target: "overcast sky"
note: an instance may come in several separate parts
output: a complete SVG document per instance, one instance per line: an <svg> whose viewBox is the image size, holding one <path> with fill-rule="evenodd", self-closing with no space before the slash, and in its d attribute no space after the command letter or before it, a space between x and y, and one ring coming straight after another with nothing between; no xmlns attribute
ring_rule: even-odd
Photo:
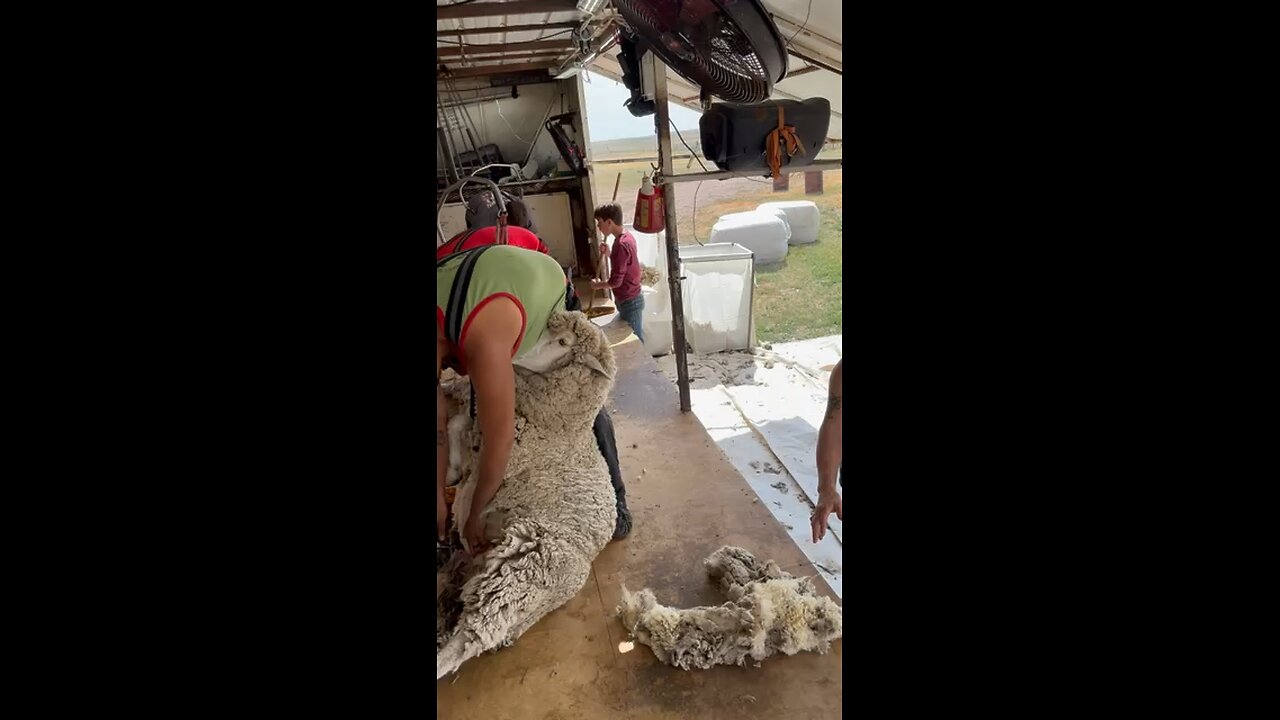
<svg viewBox="0 0 1280 720"><path fill-rule="evenodd" d="M621 83L589 71L584 76L587 116L592 141L596 141L643 136L655 137L654 116L634 117L623 105L630 96L630 91ZM697 129L700 114L672 103L670 112L676 127L682 131ZM684 133L687 140L689 133Z"/></svg>

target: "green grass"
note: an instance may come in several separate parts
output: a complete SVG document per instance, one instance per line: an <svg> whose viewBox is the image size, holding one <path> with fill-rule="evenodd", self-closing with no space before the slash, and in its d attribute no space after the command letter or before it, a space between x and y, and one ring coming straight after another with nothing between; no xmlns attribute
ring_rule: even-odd
<svg viewBox="0 0 1280 720"><path fill-rule="evenodd" d="M782 342L834 335L842 333L842 182L831 178L832 173L828 173L823 195L804 195L802 177L793 177L791 191L784 193L772 193L768 187L752 197L697 208L699 235L705 242L706 234L720 215L754 209L760 202L778 200L812 200L818 205L822 216L818 242L810 245L791 246L785 261L777 266L757 268L754 313L758 342Z"/></svg>
<svg viewBox="0 0 1280 720"><path fill-rule="evenodd" d="M783 200L812 200L819 206L822 218L818 242L807 246L791 246L784 264L757 269L754 307L754 317L758 342L781 342L840 334L842 330L842 171L826 171L824 175L824 194L805 195L803 174L791 176L791 191L774 194L770 182L762 179L747 186L747 190L730 200L698 201L696 209L696 227L690 222L694 214L690 201L677 205L680 244L693 244L695 236L704 243L718 217L727 213L753 210L761 202ZM650 168L646 162L620 164L599 164L594 167L597 196L607 201L619 171L623 173L619 197L634 199L641 176ZM839 156L839 150L822 154ZM703 197L710 194L708 182ZM696 163L690 172L699 170Z"/></svg>
<svg viewBox="0 0 1280 720"><path fill-rule="evenodd" d="M842 334L842 217L837 214L826 214L825 210L817 244L791 247L785 263L779 267L758 269L754 308L758 342L781 342Z"/></svg>
<svg viewBox="0 0 1280 720"><path fill-rule="evenodd" d="M598 198L608 201L613 192L614 186L618 179L618 173L622 174L619 197L624 198L628 196L634 201L636 189L640 187L643 176L652 172L648 163L639 163L628 163L598 164L594 166L594 174L595 190Z"/></svg>

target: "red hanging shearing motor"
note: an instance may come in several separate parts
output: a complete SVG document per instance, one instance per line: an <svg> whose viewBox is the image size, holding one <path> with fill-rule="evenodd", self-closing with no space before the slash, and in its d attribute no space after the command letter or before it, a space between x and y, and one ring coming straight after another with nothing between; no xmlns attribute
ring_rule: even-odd
<svg viewBox="0 0 1280 720"><path fill-rule="evenodd" d="M633 224L634 229L639 232L654 234L665 229L665 213L663 191L661 186L654 186L650 177L646 175L643 179L638 195Z"/></svg>

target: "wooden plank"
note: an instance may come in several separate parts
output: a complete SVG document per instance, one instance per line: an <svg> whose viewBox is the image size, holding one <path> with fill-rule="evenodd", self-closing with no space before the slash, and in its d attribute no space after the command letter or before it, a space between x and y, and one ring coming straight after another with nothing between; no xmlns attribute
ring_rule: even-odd
<svg viewBox="0 0 1280 720"><path fill-rule="evenodd" d="M822 171L808 171L804 173L805 191L806 195L818 194L819 195L823 194L824 189L823 185L824 181L824 176Z"/></svg>
<svg viewBox="0 0 1280 720"><path fill-rule="evenodd" d="M640 73L647 73L654 77L654 98L656 102L655 123L657 134L660 172L665 176L677 174L674 165L671 130L673 124L670 120L670 96L666 66L658 60L655 53L645 53ZM675 272L669 272L668 277L672 307L673 343L676 359L679 406L682 413L691 413L690 382L687 357L688 349L686 338L682 283ZM665 204L664 209L667 268L679 268L679 243L676 204L676 194L674 186L667 181L664 185Z"/></svg>
<svg viewBox="0 0 1280 720"><path fill-rule="evenodd" d="M444 20L529 14L544 12L558 12L576 10L576 0L517 0L512 2L477 2L452 6L437 6L437 21Z"/></svg>
<svg viewBox="0 0 1280 720"><path fill-rule="evenodd" d="M495 34L517 32L532 32L536 31L577 28L580 23L576 22L560 22L558 23L536 24L465 28L453 30L437 31L437 37L449 37L461 35Z"/></svg>
<svg viewBox="0 0 1280 720"><path fill-rule="evenodd" d="M531 71L542 71L554 69L559 65L555 63L538 62L519 64L497 63L461 68L451 68L450 72L453 78L485 77L497 74L507 74Z"/></svg>
<svg viewBox="0 0 1280 720"><path fill-rule="evenodd" d="M568 51L573 49L573 45L562 40L545 40L528 42L485 44L468 44L460 46L437 47L437 57L443 58L450 57L455 57L537 50L561 50Z"/></svg>

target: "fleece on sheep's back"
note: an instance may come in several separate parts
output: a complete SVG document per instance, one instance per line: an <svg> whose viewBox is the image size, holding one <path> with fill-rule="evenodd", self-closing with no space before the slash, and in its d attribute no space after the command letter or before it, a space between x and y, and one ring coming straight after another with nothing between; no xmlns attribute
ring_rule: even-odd
<svg viewBox="0 0 1280 720"><path fill-rule="evenodd" d="M608 396L617 364L602 331L579 312L554 314L542 340L531 352L533 368L516 367L516 439L501 488L482 512L491 549L473 559L463 546L438 569L437 678L442 677L476 655L511 644L543 616L569 601L581 590L590 574L591 563L611 539L616 522L615 496L605 462L592 433L592 423ZM457 482L453 543L460 543L455 531L467 523L475 491L476 451L484 442L477 423L449 421L450 447L462 449L457 464L450 458L450 479ZM470 417L470 395L461 379L448 389L451 418Z"/></svg>

